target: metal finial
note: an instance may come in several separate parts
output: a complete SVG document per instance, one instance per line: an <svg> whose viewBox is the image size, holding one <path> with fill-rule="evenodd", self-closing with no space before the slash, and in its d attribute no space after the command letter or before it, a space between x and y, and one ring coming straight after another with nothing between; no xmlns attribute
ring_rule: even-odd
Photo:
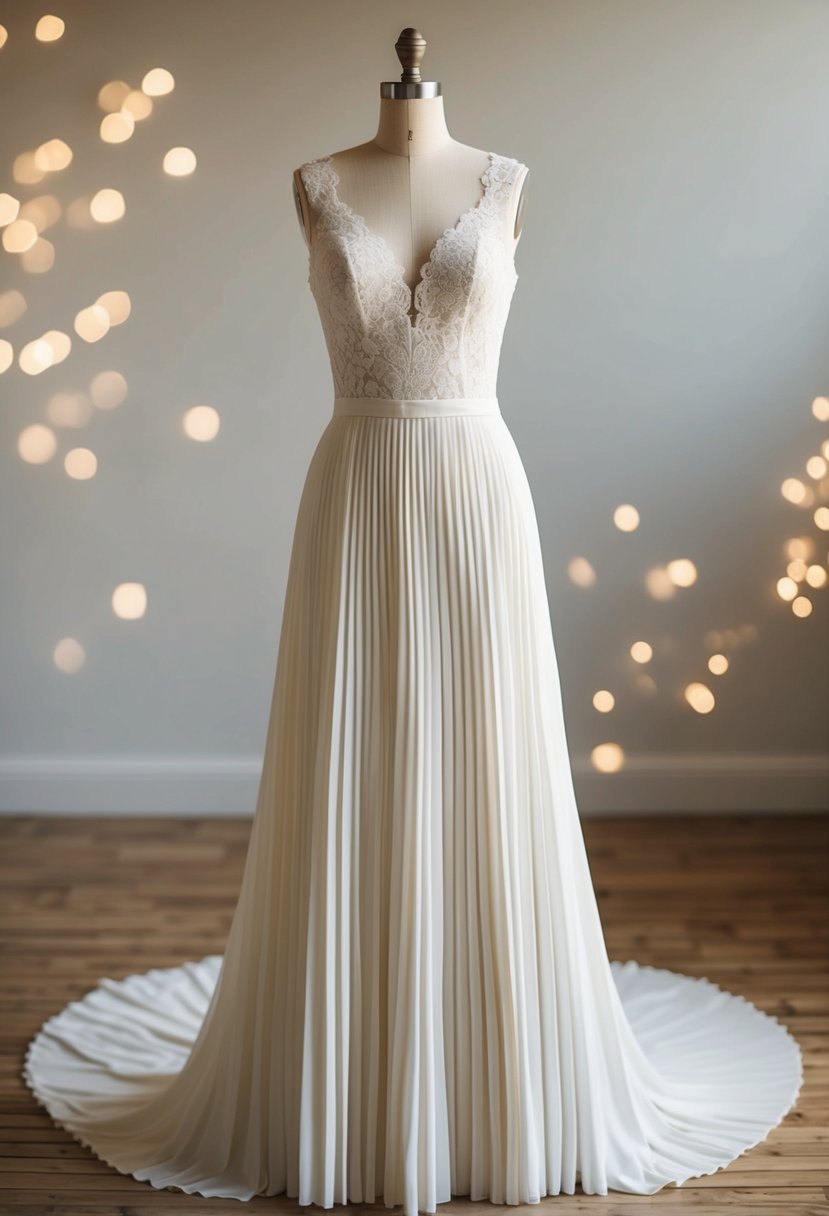
<svg viewBox="0 0 829 1216"><path fill-rule="evenodd" d="M426 41L418 30L412 27L406 27L400 34L394 47L403 70L398 81L381 81L380 92L381 98L392 99L411 99L439 97L442 93L441 83L436 81L424 81L421 76L420 66L426 49Z"/></svg>
<svg viewBox="0 0 829 1216"><path fill-rule="evenodd" d="M417 29L408 27L401 32L395 45L395 49L403 69L400 80L405 83L421 83L420 67L426 48L426 41Z"/></svg>

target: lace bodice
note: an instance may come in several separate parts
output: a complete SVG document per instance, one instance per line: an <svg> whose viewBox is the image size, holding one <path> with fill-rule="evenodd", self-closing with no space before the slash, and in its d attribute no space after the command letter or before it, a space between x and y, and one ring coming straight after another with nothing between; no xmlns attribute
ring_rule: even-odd
<svg viewBox="0 0 829 1216"><path fill-rule="evenodd" d="M412 292L391 247L337 193L339 178L328 155L306 163L299 168L313 215L308 281L317 305L329 355L336 396L366 398L454 398L495 396L500 349L517 276L510 238L508 209L518 176L525 166L513 158L489 152L489 163L481 177L481 197L436 242Z"/></svg>

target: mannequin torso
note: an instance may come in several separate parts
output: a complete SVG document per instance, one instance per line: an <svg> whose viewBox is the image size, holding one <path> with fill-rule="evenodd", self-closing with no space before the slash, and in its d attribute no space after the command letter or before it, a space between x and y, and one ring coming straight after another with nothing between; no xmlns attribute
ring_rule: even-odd
<svg viewBox="0 0 829 1216"><path fill-rule="evenodd" d="M382 99L378 133L372 141L332 154L332 164L339 178L338 194L389 247L406 274L406 282L413 292L423 264L427 261L439 237L479 200L482 190L480 178L488 164L488 153L456 141L448 133L444 116L443 97L411 100ZM521 234L528 173L524 172L515 182L515 194L508 209L509 223L503 237L512 253ZM309 247L313 238L312 215L298 168L294 173L294 195L303 235Z"/></svg>

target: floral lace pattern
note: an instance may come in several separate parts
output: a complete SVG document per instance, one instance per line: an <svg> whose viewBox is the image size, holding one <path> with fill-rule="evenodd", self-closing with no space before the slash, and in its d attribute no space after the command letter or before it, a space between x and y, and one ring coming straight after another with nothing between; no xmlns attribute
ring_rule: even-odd
<svg viewBox="0 0 829 1216"><path fill-rule="evenodd" d="M413 293L390 246L337 193L339 178L328 155L306 163L299 168L313 215L308 282L317 305L329 355L336 397L416 399L495 396L500 351L511 300L518 277L506 236L509 219L507 211L522 162L489 151L489 163L480 179L482 192L478 202L442 233L420 271Z"/></svg>

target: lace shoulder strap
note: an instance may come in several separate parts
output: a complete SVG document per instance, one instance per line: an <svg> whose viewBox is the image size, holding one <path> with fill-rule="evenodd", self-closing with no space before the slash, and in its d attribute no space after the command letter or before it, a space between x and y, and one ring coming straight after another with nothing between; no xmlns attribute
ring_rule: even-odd
<svg viewBox="0 0 829 1216"><path fill-rule="evenodd" d="M489 192L493 199L508 203L516 181L526 166L515 158L493 153L491 166L487 171L487 176Z"/></svg>
<svg viewBox="0 0 829 1216"><path fill-rule="evenodd" d="M332 199L332 182L329 170L329 157L323 156L300 165L299 172L305 188L309 203L318 211L323 209L326 203Z"/></svg>
<svg viewBox="0 0 829 1216"><path fill-rule="evenodd" d="M298 168L305 190L311 214L312 241L314 232L336 209L336 195L333 183L333 177L329 156L322 156L306 162Z"/></svg>
<svg viewBox="0 0 829 1216"><path fill-rule="evenodd" d="M501 225L511 244L515 244L513 234L516 203L515 192L516 184L528 167L515 158L493 153L491 156L492 162L486 174L486 199L491 214L497 223Z"/></svg>

